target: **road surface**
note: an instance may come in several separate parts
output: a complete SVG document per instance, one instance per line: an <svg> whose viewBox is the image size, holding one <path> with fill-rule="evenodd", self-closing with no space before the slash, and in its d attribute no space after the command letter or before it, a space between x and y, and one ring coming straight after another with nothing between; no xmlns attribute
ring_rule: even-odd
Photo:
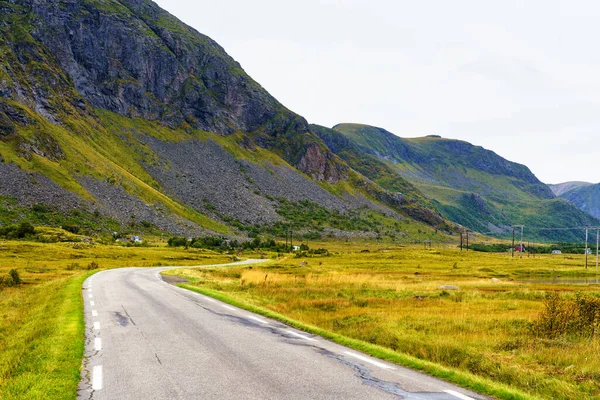
<svg viewBox="0 0 600 400"><path fill-rule="evenodd" d="M173 286L163 281L159 273L169 268L125 268L98 272L83 283L83 294L85 303L86 347L78 399L155 399L361 399L481 399L485 397L423 374L385 362L290 327L283 324L226 304L206 296Z"/></svg>

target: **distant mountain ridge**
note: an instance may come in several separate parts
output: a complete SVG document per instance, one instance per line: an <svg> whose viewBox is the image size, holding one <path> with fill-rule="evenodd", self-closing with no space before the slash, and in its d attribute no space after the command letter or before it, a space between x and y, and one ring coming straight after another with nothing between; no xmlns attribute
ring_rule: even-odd
<svg viewBox="0 0 600 400"><path fill-rule="evenodd" d="M592 183L580 181L571 181L557 184L548 184L548 185L556 196L560 196L563 194L572 190L581 188L593 185Z"/></svg>
<svg viewBox="0 0 600 400"><path fill-rule="evenodd" d="M360 124L338 124L331 129L311 126L311 130L316 133L328 144L330 148L350 165L387 189L395 181L388 177L396 176L408 185L415 188L426 198L430 200L438 211L451 220L474 230L491 234L506 234L511 231L514 224L524 224L533 227L565 227L566 221L576 227L593 221L588 216L561 200L556 198L549 187L537 179L526 166L508 161L493 152L463 141L442 138L434 135L409 139L401 138L384 129ZM555 232L541 231L540 238L557 238ZM377 168L364 168L377 162ZM574 234L569 240L574 240L581 235Z"/></svg>
<svg viewBox="0 0 600 400"><path fill-rule="evenodd" d="M583 211L597 218L600 218L600 183L595 184L584 182L567 182L554 185L549 185L555 193L558 196L570 202Z"/></svg>

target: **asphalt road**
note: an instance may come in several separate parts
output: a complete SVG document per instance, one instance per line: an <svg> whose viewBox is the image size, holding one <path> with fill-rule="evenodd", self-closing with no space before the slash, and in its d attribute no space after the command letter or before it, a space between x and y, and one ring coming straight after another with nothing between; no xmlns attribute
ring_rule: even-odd
<svg viewBox="0 0 600 400"><path fill-rule="evenodd" d="M397 366L289 327L281 323L228 305L214 299L165 283L158 273L168 268L127 268L98 272L83 283L83 294L85 303L86 347L78 398L83 399L246 399L471 399L481 399L485 397L420 373Z"/></svg>

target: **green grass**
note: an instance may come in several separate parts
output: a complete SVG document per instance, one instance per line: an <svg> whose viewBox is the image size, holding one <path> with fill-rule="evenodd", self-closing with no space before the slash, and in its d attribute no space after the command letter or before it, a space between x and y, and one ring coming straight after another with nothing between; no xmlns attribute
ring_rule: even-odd
<svg viewBox="0 0 600 400"><path fill-rule="evenodd" d="M345 243L314 243L330 250L331 257L283 258L266 265L220 269L179 270L167 272L188 277L191 281L186 286L291 323L295 326L413 368L419 369L475 390L501 398L548 398L563 399L600 397L600 338L539 338L530 329L543 309L546 291L557 291L565 298L573 298L577 289L598 298L594 286L558 285L523 283L519 279L535 276L561 276L594 275L596 270L583 270L583 256L544 256L513 258L508 254L465 252L443 247L426 250L417 248ZM457 285L461 290L439 289L444 285Z"/></svg>
<svg viewBox="0 0 600 400"><path fill-rule="evenodd" d="M4 289L0 295L0 308L2 315L0 334L0 399L60 399L75 398L80 375L80 370L84 344L83 302L81 296L81 284L90 273L81 272L73 276L59 278L43 284L18 288Z"/></svg>

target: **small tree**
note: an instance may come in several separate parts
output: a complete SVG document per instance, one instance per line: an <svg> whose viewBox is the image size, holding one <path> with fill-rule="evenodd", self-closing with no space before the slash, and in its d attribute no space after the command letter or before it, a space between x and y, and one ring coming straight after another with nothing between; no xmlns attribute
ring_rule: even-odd
<svg viewBox="0 0 600 400"><path fill-rule="evenodd" d="M17 238L23 238L27 236L32 235L35 233L35 229L33 225L28 222L24 221L22 222L21 222L16 231L16 234Z"/></svg>

